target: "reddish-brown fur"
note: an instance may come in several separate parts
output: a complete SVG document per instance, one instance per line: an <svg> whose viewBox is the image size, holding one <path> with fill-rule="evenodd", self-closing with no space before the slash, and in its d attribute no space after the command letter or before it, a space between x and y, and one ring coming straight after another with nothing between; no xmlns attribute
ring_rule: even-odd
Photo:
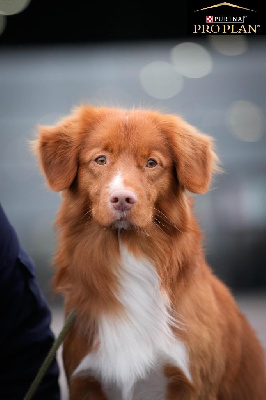
<svg viewBox="0 0 266 400"><path fill-rule="evenodd" d="M266 398L266 389L263 351L252 329L238 308L227 288L214 276L205 261L201 241L201 232L193 215L191 201L186 191L201 193L207 192L213 170L216 169L217 159L212 149L212 140L207 136L201 134L177 116L142 110L130 111L82 106L54 127L40 127L40 138L35 142L41 166L51 190L62 191L63 200L56 223L59 231L58 249L55 257L56 273L54 281L56 289L65 293L66 313L74 307L79 315L64 344L64 360L72 400L89 399L106 400L100 384L92 377L78 377L71 379L71 375L83 357L97 345L97 316L101 313L118 315L122 308L116 297L119 253L117 231L111 227L113 218L106 204L108 184L119 168L123 170L126 185L137 193L139 201L128 216L135 229L121 230L121 237L136 256L141 255L150 260L157 270L162 286L169 295L172 309L182 316L186 329L179 330L174 328L176 336L182 339L188 349L192 383L188 381L179 368L165 364L164 374L169 378L167 400L262 400ZM109 163L101 169L94 162L96 155L108 153ZM159 167L152 170L145 169L145 164L150 157L159 159Z"/></svg>

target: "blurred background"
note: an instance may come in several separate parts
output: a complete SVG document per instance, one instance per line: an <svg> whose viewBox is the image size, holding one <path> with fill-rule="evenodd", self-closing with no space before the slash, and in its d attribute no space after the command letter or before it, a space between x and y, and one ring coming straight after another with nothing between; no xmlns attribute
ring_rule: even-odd
<svg viewBox="0 0 266 400"><path fill-rule="evenodd" d="M156 108L164 112L178 113L202 131L214 137L218 154L225 172L215 178L208 194L195 196L195 209L204 233L207 260L217 275L231 288L243 310L248 316L264 344L266 344L266 145L266 37L252 35L212 36L186 36L186 12L185 3L180 2L178 14L166 6L165 11L155 8L154 12L136 9L133 4L127 8L109 3L104 11L102 5L72 5L69 1L57 2L38 0L11 1L7 10L8 2L0 0L0 200L24 247L35 262L40 285L54 311L54 330L58 330L62 321L62 301L51 294L50 281L53 272L51 262L55 246L53 223L60 203L60 195L47 189L36 162L29 149L29 141L33 139L39 124L53 124L79 103L128 107Z"/></svg>

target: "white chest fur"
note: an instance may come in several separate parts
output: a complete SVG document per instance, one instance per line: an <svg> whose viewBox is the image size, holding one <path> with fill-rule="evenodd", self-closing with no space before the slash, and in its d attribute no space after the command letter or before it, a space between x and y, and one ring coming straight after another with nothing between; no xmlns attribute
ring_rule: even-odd
<svg viewBox="0 0 266 400"><path fill-rule="evenodd" d="M147 386L153 379L153 370L157 382L160 374L161 384L157 394L152 392L150 398L161 400L165 398L164 392L165 380L163 376L163 364L168 363L180 367L190 380L187 354L184 344L174 336L171 327L175 322L169 312L167 296L161 293L159 279L155 269L145 258L135 258L133 254L129 253L126 247L121 244L121 269L119 277L120 290L117 296L124 309L124 313L117 317L105 315L100 316L98 324L99 332L99 346L96 353L91 353L84 358L74 373L79 374L90 373L99 379L106 391L108 399L124 400L143 399L147 397L140 396L140 392L147 393Z"/></svg>

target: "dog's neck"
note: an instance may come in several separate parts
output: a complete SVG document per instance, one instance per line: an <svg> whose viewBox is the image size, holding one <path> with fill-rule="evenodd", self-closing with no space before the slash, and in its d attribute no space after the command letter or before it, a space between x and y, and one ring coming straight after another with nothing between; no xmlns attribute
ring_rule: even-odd
<svg viewBox="0 0 266 400"><path fill-rule="evenodd" d="M74 218L62 219L60 214L56 224L59 228L60 244L56 252L55 263L58 269L54 279L56 290L65 292L66 298L71 298L71 307L78 305L87 312L98 314L102 312L114 312L120 305L117 299L119 270L121 266L121 246L125 247L136 258L145 259L153 265L160 279L161 285L167 292L171 293L171 288L183 283L190 276L202 257L201 240L198 231L193 223L190 228L182 232L169 226L165 232L163 225L160 230L153 224L144 229L123 229L117 230L111 227L104 228L91 219L83 226L78 227L76 223L78 219ZM188 249L194 248L193 253L188 253ZM63 211L61 215L67 215ZM190 245L186 246L189 240Z"/></svg>

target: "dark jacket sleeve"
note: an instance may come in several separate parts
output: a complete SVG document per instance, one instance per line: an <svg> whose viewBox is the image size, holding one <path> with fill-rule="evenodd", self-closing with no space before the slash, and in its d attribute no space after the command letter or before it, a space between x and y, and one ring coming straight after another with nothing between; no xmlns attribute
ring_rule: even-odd
<svg viewBox="0 0 266 400"><path fill-rule="evenodd" d="M16 234L6 217L0 204L0 332L0 400L22 400L52 345L54 338L50 328L51 316L46 302L40 290L35 274L34 263L21 247ZM60 400L58 381L58 367L55 360L44 378L38 391L34 397L35 400Z"/></svg>

